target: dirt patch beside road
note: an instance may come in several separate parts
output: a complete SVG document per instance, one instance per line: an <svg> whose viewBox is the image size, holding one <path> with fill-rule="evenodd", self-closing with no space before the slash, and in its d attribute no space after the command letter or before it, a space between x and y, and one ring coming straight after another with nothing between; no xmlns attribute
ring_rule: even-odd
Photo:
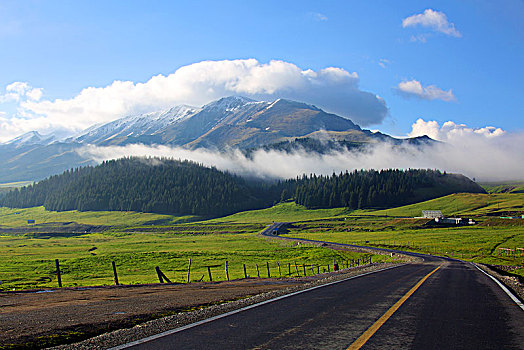
<svg viewBox="0 0 524 350"><path fill-rule="evenodd" d="M335 273L298 278L266 279L253 278L231 281L183 284L166 284L80 288L69 288L34 291L0 293L0 348L38 348L77 341L118 329L126 328L168 315L176 318L174 322L155 320L165 326L145 332L150 334L184 324L179 315L193 315L185 320L187 324L199 319L208 317L210 310L220 313L225 312L224 308L236 308L268 298L319 283L385 267L387 264L374 264L339 271ZM91 344L83 348L106 348L110 345L122 343L118 340L106 340L99 345ZM197 315L188 311L212 305ZM143 334L146 328L138 326L126 331L140 329ZM127 334L126 340L136 338Z"/></svg>
<svg viewBox="0 0 524 350"><path fill-rule="evenodd" d="M78 340L117 329L130 326L169 314L185 311L198 306L210 305L272 290L285 288L305 282L293 279L279 280L247 279L228 282L159 285L144 285L108 287L51 289L32 292L8 292L0 293L0 346L30 344L41 346L52 345L59 338L66 340Z"/></svg>

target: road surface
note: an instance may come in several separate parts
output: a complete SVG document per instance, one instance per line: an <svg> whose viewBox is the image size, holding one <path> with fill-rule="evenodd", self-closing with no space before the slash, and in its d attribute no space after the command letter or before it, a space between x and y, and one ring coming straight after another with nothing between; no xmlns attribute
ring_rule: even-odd
<svg viewBox="0 0 524 350"><path fill-rule="evenodd" d="M116 349L322 349L524 349L524 311L495 283L472 265L454 260L425 256L425 262L400 266L319 287L218 317L212 320L201 322L122 346ZM276 223L263 232L270 235L282 224Z"/></svg>

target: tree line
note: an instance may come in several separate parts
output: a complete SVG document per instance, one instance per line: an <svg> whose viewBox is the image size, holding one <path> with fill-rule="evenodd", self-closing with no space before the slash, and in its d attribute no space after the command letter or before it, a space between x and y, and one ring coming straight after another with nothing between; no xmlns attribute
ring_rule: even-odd
<svg viewBox="0 0 524 350"><path fill-rule="evenodd" d="M389 207L407 204L416 200L435 198L435 192L420 190L442 186L442 179L450 176L437 170L359 170L326 176L308 175L282 181L249 180L238 176L193 162L161 158L147 158L129 157L116 160L108 160L95 167L89 166L69 170L31 185L5 193L0 198L0 206L20 208L42 206L49 210L60 211L74 210L85 211L133 211L183 215L220 216L242 211L268 207L278 202L292 199L298 204L311 208L347 207L352 209ZM425 192L425 199L419 196Z"/></svg>

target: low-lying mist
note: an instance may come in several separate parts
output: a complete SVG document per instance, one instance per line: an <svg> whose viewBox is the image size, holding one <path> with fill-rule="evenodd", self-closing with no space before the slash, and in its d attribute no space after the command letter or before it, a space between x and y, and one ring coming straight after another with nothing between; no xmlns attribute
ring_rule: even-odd
<svg viewBox="0 0 524 350"><path fill-rule="evenodd" d="M453 173L460 173L478 181L501 181L524 180L524 139L522 134L507 134L502 137L490 138L461 136L441 143L419 146L404 145L400 146L384 143L367 147L360 151L335 151L322 155L301 150L290 153L278 151L257 150L249 156L236 149L221 151L205 149L189 150L184 148L163 146L149 146L137 144L122 146L109 146L105 147L87 146L79 150L80 154L100 162L104 160L115 159L127 156L148 156L190 160L243 176L266 178L290 178L311 173L327 175L347 170L362 169L398 169L421 168L437 169Z"/></svg>

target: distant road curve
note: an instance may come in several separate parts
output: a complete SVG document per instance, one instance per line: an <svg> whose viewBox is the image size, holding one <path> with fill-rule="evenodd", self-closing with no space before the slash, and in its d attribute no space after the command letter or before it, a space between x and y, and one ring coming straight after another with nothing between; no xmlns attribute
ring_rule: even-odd
<svg viewBox="0 0 524 350"><path fill-rule="evenodd" d="M524 342L524 311L493 281L470 264L456 260L386 249L381 250L423 257L426 262L405 265L351 278L264 302L230 313L199 322L114 348L121 349L368 349L522 349ZM262 235L270 236L285 223L274 223L263 230ZM339 243L325 242L331 244L344 245Z"/></svg>

